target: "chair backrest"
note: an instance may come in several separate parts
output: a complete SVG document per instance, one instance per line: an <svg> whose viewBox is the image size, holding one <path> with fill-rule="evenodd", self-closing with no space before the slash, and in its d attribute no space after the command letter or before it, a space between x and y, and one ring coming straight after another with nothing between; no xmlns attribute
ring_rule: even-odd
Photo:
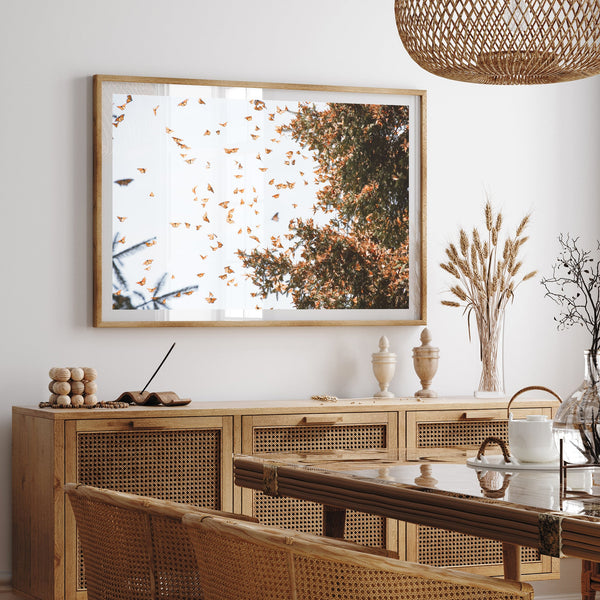
<svg viewBox="0 0 600 600"><path fill-rule="evenodd" d="M252 518L203 508L77 484L66 484L64 488L68 496L75 515L84 562L88 595L89 600L152 600L162 598L175 598L182 600L202 598L194 549L181 522L184 514L209 515L218 515L254 521Z"/></svg>
<svg viewBox="0 0 600 600"><path fill-rule="evenodd" d="M195 548L202 581L204 600L381 600L393 598L399 600L502 600L533 599L533 588L527 583L499 580L484 576L404 562L357 551L351 546L342 541L278 529L251 523L243 523L220 517L188 514L183 519Z"/></svg>

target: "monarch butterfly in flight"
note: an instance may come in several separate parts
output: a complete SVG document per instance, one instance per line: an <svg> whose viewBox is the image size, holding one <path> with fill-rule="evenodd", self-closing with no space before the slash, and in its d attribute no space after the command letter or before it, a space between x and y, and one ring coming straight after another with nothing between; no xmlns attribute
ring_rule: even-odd
<svg viewBox="0 0 600 600"><path fill-rule="evenodd" d="M127 178L123 179L119 179L114 181L114 183L118 184L120 186L126 186L130 184L133 180L133 178Z"/></svg>

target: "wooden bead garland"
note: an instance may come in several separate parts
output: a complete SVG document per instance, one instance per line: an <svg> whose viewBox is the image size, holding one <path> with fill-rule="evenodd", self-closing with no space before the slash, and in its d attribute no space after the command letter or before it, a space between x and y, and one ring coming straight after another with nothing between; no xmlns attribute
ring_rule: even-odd
<svg viewBox="0 0 600 600"><path fill-rule="evenodd" d="M92 407L97 404L97 373L95 369L88 367L77 367L63 368L55 367L49 370L49 374L51 381L49 385L50 395L48 403L40 403L48 406L64 408L85 406Z"/></svg>

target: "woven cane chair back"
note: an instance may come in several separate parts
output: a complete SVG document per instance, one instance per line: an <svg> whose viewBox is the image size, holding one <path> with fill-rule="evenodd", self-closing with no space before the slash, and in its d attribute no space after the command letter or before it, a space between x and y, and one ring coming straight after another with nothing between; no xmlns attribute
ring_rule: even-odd
<svg viewBox="0 0 600 600"><path fill-rule="evenodd" d="M202 597L194 549L181 522L183 514L218 515L255 521L250 518L193 506L76 484L66 484L65 488L75 515L86 571L88 600L153 600L163 598L176 598L180 600L197 600Z"/></svg>
<svg viewBox="0 0 600 600"><path fill-rule="evenodd" d="M202 581L204 600L382 600L518 600L533 600L533 588L527 583L513 582L439 568L405 562L356 551L354 546L341 541L249 523L237 522L219 517L188 514L183 519L195 549Z"/></svg>

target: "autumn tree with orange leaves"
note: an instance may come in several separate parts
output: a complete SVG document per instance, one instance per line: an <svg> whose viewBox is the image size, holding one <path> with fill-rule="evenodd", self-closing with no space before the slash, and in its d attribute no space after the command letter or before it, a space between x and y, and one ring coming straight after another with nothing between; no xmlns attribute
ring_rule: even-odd
<svg viewBox="0 0 600 600"><path fill-rule="evenodd" d="M291 248L268 247L239 253L245 266L251 269L251 279L265 299L270 293L290 296L297 309L399 309L408 307L408 171L409 119L408 106L329 103L324 110L311 103L303 103L289 124L280 128L280 134L289 135L302 147L311 150L316 158L315 177L321 185L317 193L314 210L332 214L329 224L318 227L312 219L293 219L288 226L293 235Z"/></svg>

